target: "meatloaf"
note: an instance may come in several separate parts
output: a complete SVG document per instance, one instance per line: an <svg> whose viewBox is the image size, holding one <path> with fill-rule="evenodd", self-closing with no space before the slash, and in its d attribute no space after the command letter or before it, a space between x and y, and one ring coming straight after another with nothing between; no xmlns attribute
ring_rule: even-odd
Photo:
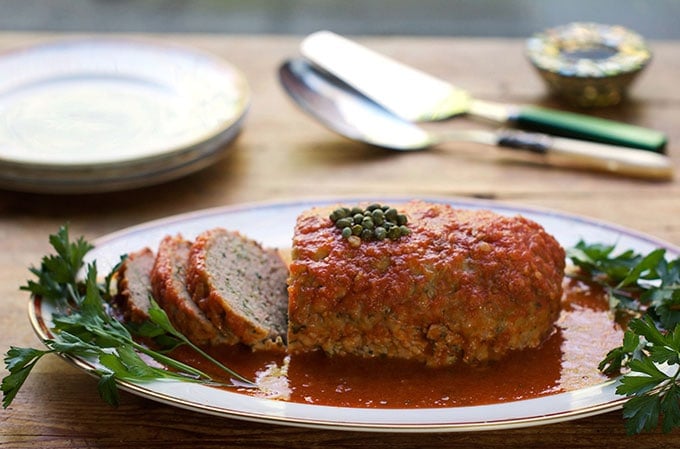
<svg viewBox="0 0 680 449"><path fill-rule="evenodd" d="M239 341L256 349L284 348L287 326L287 301L286 281L288 274L287 267L276 250L263 248L259 243L244 236L237 232L216 228L202 233L196 239L190 248L190 258L187 274L187 287L195 302L216 327L226 334L232 333Z"/></svg>
<svg viewBox="0 0 680 449"><path fill-rule="evenodd" d="M151 281L153 296L161 308L165 311L174 327L195 344L207 346L227 345L237 343L238 339L233 333L219 330L205 315L192 299L186 287L186 278L191 242L184 239L180 234L175 236L166 236L159 245L155 262L151 271Z"/></svg>
<svg viewBox="0 0 680 449"><path fill-rule="evenodd" d="M121 264L117 271L117 291L116 302L123 315L124 319L136 323L141 323L149 318L148 312L150 305L150 297L152 293L150 277L150 272L155 260L154 252L148 247L135 252L130 253Z"/></svg>
<svg viewBox="0 0 680 449"><path fill-rule="evenodd" d="M538 346L552 333L560 308L565 261L565 253L560 244L538 224L521 216L506 216L483 210L461 210L445 205L415 201L398 206L401 212L407 215L410 233L395 239L364 241L356 245L344 238L328 216L334 208L314 208L300 215L295 226L288 284L289 300L288 348L291 353L322 350L331 355L352 354L367 357L383 356L419 361L431 366L445 366L461 362L477 364L502 358L511 351Z"/></svg>

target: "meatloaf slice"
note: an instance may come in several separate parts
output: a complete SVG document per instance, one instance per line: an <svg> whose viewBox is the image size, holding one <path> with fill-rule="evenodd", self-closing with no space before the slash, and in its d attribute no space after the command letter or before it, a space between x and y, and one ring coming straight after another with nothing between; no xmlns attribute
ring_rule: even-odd
<svg viewBox="0 0 680 449"><path fill-rule="evenodd" d="M283 347L287 328L287 300L286 281L288 274L287 267L276 250L263 248L260 244L233 231L217 228L202 233L195 240L191 248L189 265L187 275L187 287L194 300L205 314L222 332L235 335L239 341L256 349Z"/></svg>
<svg viewBox="0 0 680 449"><path fill-rule="evenodd" d="M540 345L553 331L560 309L565 261L565 254L559 243L538 224L521 216L504 216L489 211L459 210L447 205L411 202L397 208L408 216L410 233L395 239L364 241L357 245L342 237L340 231L328 217L333 208L316 208L299 215L294 232L289 283L289 317L288 348L291 353L322 350L331 355L353 354L368 357L383 356L420 361L432 366L446 366L462 361L473 364L499 359L511 351Z"/></svg>
<svg viewBox="0 0 680 449"><path fill-rule="evenodd" d="M191 341L198 345L226 345L238 343L237 337L232 334L223 333L209 320L192 299L186 287L186 278L191 242L178 235L176 236L166 236L159 245L155 262L151 271L151 282L154 298L163 309L174 326Z"/></svg>
<svg viewBox="0 0 680 449"><path fill-rule="evenodd" d="M149 247L144 249L128 254L118 269L116 274L117 282L117 302L125 320L140 323L146 321L149 317L148 312L150 305L150 296L152 292L150 277L150 272L154 263L155 257L153 252Z"/></svg>

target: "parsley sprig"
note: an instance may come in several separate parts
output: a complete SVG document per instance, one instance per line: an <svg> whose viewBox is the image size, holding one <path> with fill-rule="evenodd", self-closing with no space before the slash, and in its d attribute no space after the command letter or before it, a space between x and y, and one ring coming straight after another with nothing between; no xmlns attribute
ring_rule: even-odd
<svg viewBox="0 0 680 449"><path fill-rule="evenodd" d="M608 294L611 310L629 320L622 345L611 350L599 365L600 370L609 375L624 373L615 391L630 398L623 406L623 415L626 420L626 430L630 435L657 429L660 423L662 431L668 432L680 425L680 258L668 261L665 249L656 249L645 255L629 250L615 255L615 245L590 244L580 241L572 248L568 249L567 254L574 265L579 269L575 276L601 285Z"/></svg>
<svg viewBox="0 0 680 449"><path fill-rule="evenodd" d="M162 379L177 379L208 384L218 384L207 373L167 356L167 352L180 345L187 345L229 374L235 380L240 382L239 386L255 386L252 382L225 366L197 347L173 327L164 311L153 300L149 313L150 318L140 326L131 327L117 320L107 309L112 276L117 267L100 284L95 262L87 266L84 281L77 278L84 265L84 257L94 247L81 238L72 243L69 238L68 229L65 225L55 234L50 236L50 242L57 254L43 257L40 268L29 269L38 279L29 281L22 289L51 303L55 311L52 315L52 338L44 340L45 349L11 347L3 359L10 374L3 378L0 388L3 393L3 408L9 406L34 367L43 356L53 353L90 360L96 360L102 367L94 367L90 370L99 377L98 390L101 397L112 406L119 403L117 380L140 382ZM140 343L142 339L154 343L147 345Z"/></svg>

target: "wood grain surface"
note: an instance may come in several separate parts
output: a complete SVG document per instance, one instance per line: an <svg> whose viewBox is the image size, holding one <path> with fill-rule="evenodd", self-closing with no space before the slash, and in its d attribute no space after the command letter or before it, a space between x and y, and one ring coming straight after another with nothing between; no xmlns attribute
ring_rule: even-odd
<svg viewBox="0 0 680 449"><path fill-rule="evenodd" d="M275 70L286 57L296 55L300 38L287 36L135 35L135 39L157 39L217 54L243 70L252 88L252 102L243 131L218 163L196 174L166 184L125 192L85 195L43 195L0 190L0 351L4 354L10 346L40 346L29 324L26 311L27 294L18 289L30 275L27 269L49 251L47 236L69 221L72 233L91 239L147 221L189 211L230 204L361 194L485 198L523 206L547 208L618 223L680 246L680 182L650 182L601 174L507 162L494 149L474 144L450 143L423 153L396 154L351 142L331 133L298 110L279 87ZM551 447L575 448L672 447L680 444L680 432L626 437L620 411L548 426L474 433L389 434L306 429L248 422L203 415L123 393L121 406L112 409L98 398L95 380L56 357L46 357L8 409L0 411L0 448L202 448L251 447L274 448L383 447L388 448L514 447L518 448ZM516 103L530 103L570 110L548 96L541 81L525 59L521 40L398 37L358 38L364 44L467 88L477 98ZM659 129L669 134L668 153L678 168L680 160L680 57L680 42L651 42L655 60L633 87L625 105L590 112L595 115ZM73 35L0 33L0 52ZM463 116L436 127L489 127Z"/></svg>

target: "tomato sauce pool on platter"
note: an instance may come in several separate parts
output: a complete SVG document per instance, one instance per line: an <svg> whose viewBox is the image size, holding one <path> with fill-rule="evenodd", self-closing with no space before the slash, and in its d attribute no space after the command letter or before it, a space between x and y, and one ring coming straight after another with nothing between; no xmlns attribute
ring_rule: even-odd
<svg viewBox="0 0 680 449"><path fill-rule="evenodd" d="M341 356L329 357L321 352L295 354L285 363L283 355L266 351L254 352L244 347L226 347L213 351L213 355L242 375L253 378L275 366L287 366L280 383L287 392L289 401L311 404L363 408L430 408L483 405L535 398L574 390L599 384L609 379L596 368L609 350L621 343L623 328L612 319L605 293L600 289L572 279L565 279L562 311L553 333L540 347L513 352L507 358L478 366L460 364L438 368L426 367L422 363L384 358L362 358L354 356ZM175 351L174 356L218 377L224 376L210 364L187 350ZM258 391L244 388L236 391L245 394L260 395Z"/></svg>

